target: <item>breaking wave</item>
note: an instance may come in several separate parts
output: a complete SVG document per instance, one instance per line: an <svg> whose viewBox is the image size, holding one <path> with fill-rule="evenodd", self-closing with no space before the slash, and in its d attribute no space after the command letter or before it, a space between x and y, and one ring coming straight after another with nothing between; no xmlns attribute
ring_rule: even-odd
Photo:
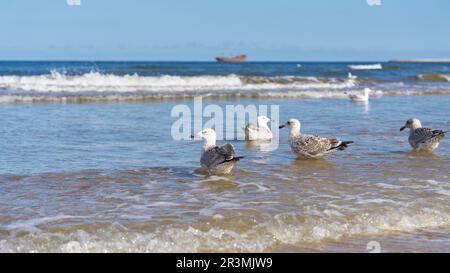
<svg viewBox="0 0 450 273"><path fill-rule="evenodd" d="M350 87L354 85L354 81L323 78L286 76L276 77L238 76L233 74L225 76L171 76L165 75L157 77L141 76L137 74L118 75L112 74L104 74L97 72L91 72L80 75L66 75L53 70L50 74L31 76L0 76L0 88L9 90L41 92L70 92L74 93L85 92L170 92L208 91L229 90L262 90L285 89L340 89Z"/></svg>
<svg viewBox="0 0 450 273"><path fill-rule="evenodd" d="M207 251L222 252L226 251L251 252L257 252L270 251L280 246L299 245L322 242L326 240L338 240L348 236L380 235L386 232L411 232L423 228L438 228L448 226L449 222L449 215L448 208L442 207L429 208L411 205L402 208L388 209L383 212L362 213L344 217L338 212L328 212L320 217L310 217L293 213L282 213L258 223L251 223L242 218L221 220L217 217L211 220L218 226L212 227L204 222L168 225L157 227L152 230L142 229L134 230L117 223L107 226L98 226L51 232L42 231L37 226L21 227L22 233L4 240L0 240L0 252L159 252L200 252ZM60 216L31 222L34 224L39 224L73 218L72 216ZM229 221L235 222L236 227L230 227Z"/></svg>
<svg viewBox="0 0 450 273"><path fill-rule="evenodd" d="M224 76L212 76L208 75L196 76L143 76L136 74L117 75L93 72L77 75L69 75L52 70L50 74L27 76L11 75L0 76L0 104L11 103L75 103L108 102L145 101L169 99L189 99L195 96L199 96L218 98L231 98L235 97L252 98L310 98L314 99L331 98L348 99L348 91L359 91L369 86L373 91L370 95L415 95L450 94L449 86L442 86L422 88L421 86L410 88L402 83L395 83L380 82L369 78L338 78L287 76L243 76L232 74ZM419 81L429 81L431 76L417 76L413 83ZM444 74L439 74L440 79L446 79Z"/></svg>
<svg viewBox="0 0 450 273"><path fill-rule="evenodd" d="M450 82L450 74L431 73L426 73L428 74L422 74L418 76L414 77L414 79L419 81L438 82Z"/></svg>
<svg viewBox="0 0 450 273"><path fill-rule="evenodd" d="M348 67L354 70L376 70L383 69L383 68L382 64L367 64L363 65L349 65Z"/></svg>

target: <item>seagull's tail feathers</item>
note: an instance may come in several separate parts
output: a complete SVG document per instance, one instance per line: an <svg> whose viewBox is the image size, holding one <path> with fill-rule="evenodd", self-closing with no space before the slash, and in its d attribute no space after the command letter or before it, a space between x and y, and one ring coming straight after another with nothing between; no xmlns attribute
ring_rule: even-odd
<svg viewBox="0 0 450 273"><path fill-rule="evenodd" d="M351 141L342 141L339 145L332 148L330 150L336 149L341 150L345 150L348 146L348 144L351 144L355 142Z"/></svg>
<svg viewBox="0 0 450 273"><path fill-rule="evenodd" d="M435 130L433 133L434 136L432 137L437 139L440 140L441 140L446 136L444 135L450 131Z"/></svg>
<svg viewBox="0 0 450 273"><path fill-rule="evenodd" d="M243 156L237 156L239 157L234 157L230 159L225 160L225 162L237 162L244 158Z"/></svg>

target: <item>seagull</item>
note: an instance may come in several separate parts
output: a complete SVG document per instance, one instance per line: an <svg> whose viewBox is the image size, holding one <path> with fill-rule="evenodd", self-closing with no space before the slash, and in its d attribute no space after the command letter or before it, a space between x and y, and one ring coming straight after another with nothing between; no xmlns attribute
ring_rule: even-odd
<svg viewBox="0 0 450 273"><path fill-rule="evenodd" d="M245 139L250 141L259 140L271 140L273 136L273 135L267 124L267 123L271 121L268 117L264 116L258 116L257 121L257 126L251 123L250 123L244 128L245 138Z"/></svg>
<svg viewBox="0 0 450 273"><path fill-rule="evenodd" d="M357 76L351 74L353 73L349 72L348 75L348 79L352 80L357 79Z"/></svg>
<svg viewBox="0 0 450 273"><path fill-rule="evenodd" d="M371 91L371 89L369 88L365 88L363 94L349 94L349 97L352 102L363 102L367 103L369 100L369 94Z"/></svg>
<svg viewBox="0 0 450 273"><path fill-rule="evenodd" d="M226 174L230 173L234 166L234 164L244 157L234 157L235 152L233 144L228 143L220 147L216 145L216 132L212 129L208 128L191 136L193 139L195 136L203 138L205 140L200 161L202 168L207 169L209 173L214 174Z"/></svg>
<svg viewBox="0 0 450 273"><path fill-rule="evenodd" d="M415 118L410 118L403 127L400 128L400 131L402 131L406 128L410 128L410 134L408 140L411 145L415 151L425 150L426 151L432 151L438 147L440 142L444 139L446 131L439 130L435 130L427 128L422 128L421 122Z"/></svg>
<svg viewBox="0 0 450 273"><path fill-rule="evenodd" d="M354 141L341 141L335 138L331 139L318 136L305 135L300 132L301 124L299 120L295 119L290 119L284 124L279 126L280 129L286 127L290 128L289 143L292 151L296 154L298 158L302 159L319 158L324 157L330 154L336 150L343 150L350 144Z"/></svg>

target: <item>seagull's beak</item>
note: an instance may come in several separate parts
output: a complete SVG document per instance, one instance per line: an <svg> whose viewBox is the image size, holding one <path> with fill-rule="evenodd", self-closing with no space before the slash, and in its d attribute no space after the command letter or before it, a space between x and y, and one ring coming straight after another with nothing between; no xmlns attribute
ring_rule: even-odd
<svg viewBox="0 0 450 273"><path fill-rule="evenodd" d="M202 138L203 136L202 131L199 132L191 135L192 140L193 139L197 137Z"/></svg>
<svg viewBox="0 0 450 273"><path fill-rule="evenodd" d="M400 131L402 131L407 127L405 126L404 126L400 128Z"/></svg>
<svg viewBox="0 0 450 273"><path fill-rule="evenodd" d="M279 128L280 129L284 128L286 125L284 124L282 125L280 125Z"/></svg>

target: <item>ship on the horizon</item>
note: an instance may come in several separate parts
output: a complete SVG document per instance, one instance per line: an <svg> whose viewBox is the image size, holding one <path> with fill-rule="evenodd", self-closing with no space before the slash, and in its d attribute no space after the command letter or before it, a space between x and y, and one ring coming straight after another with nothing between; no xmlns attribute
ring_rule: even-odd
<svg viewBox="0 0 450 273"><path fill-rule="evenodd" d="M216 57L216 61L219 62L224 62L237 63L241 63L246 61L247 57L246 55L238 55L240 56L230 57L232 58L222 57Z"/></svg>

